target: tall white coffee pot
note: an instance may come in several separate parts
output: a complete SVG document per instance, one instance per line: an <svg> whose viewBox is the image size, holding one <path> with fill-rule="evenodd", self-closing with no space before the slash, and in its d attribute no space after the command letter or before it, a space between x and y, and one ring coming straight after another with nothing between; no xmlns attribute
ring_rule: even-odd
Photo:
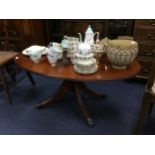
<svg viewBox="0 0 155 155"><path fill-rule="evenodd" d="M84 42L89 44L92 45L95 43L99 42L99 32L96 32L94 33L90 25L89 25L85 33L85 37ZM97 34L96 41L94 41L95 34L96 36Z"/></svg>

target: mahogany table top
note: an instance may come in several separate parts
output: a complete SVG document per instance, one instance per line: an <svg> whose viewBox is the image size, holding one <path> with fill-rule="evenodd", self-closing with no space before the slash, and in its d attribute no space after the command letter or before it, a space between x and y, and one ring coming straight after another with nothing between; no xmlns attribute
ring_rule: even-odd
<svg viewBox="0 0 155 155"><path fill-rule="evenodd" d="M135 76L141 69L141 65L136 60L126 69L115 69L108 63L106 61L99 65L98 71L97 72L93 74L85 75L79 74L75 72L72 64L65 65L61 62L58 62L56 66L54 67L53 67L49 64L47 59L46 56L43 56L41 60L38 64L35 64L29 57L22 54L18 54L20 55L16 56L15 61L20 67L31 72L33 72L41 75L48 76L53 78L57 78L65 80L82 81L95 81L110 80L114 80L130 78ZM105 68L105 64L108 68L106 71Z"/></svg>

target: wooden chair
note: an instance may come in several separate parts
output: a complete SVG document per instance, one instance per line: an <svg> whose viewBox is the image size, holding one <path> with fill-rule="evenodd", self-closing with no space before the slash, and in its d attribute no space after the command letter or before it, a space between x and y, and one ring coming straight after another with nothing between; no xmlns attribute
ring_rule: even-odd
<svg viewBox="0 0 155 155"><path fill-rule="evenodd" d="M7 51L18 51L18 52L23 50L23 37L22 28L21 24L19 20L17 21L13 20L1 19L0 22L0 52ZM9 61L9 62L5 64L5 68L10 75L12 79L12 80L16 81L16 74L19 73L20 68L12 61ZM10 74L13 70L14 74Z"/></svg>
<svg viewBox="0 0 155 155"><path fill-rule="evenodd" d="M6 95L8 99L10 105L12 103L10 93L8 81L8 77L9 73L12 74L10 72L8 73L6 70L6 64L13 60L16 55L18 55L18 53L14 52L6 52L2 51L4 52L0 52L0 85L1 83L4 88L6 92ZM35 83L30 73L26 71L26 73L32 84L35 85Z"/></svg>
<svg viewBox="0 0 155 155"><path fill-rule="evenodd" d="M11 100L11 98L8 84L6 75L8 75L5 69L5 64L6 64L14 58L17 54L18 53L12 52L0 52L0 82L3 86L6 92L6 95L10 104L12 103Z"/></svg>
<svg viewBox="0 0 155 155"><path fill-rule="evenodd" d="M141 106L139 116L138 121L134 130L134 133L137 134L141 134L142 132L142 130L144 123L146 115L147 114L151 114L153 107L153 106L155 102L155 57L152 64L152 66L149 78L148 79L145 89L145 91L143 97Z"/></svg>
<svg viewBox="0 0 155 155"><path fill-rule="evenodd" d="M23 31L22 24L20 20L12 20L2 19L4 20L0 20L0 82L4 87L6 91L7 96L10 104L11 104L11 99L9 91L8 82L8 76L9 76L15 84L17 82L16 77L21 70L22 69L18 66L12 61L14 57L15 54L16 56L15 52L11 52L12 51L16 51L21 52L23 49ZM35 83L30 73L26 71L26 74L30 80L33 85L35 85ZM6 52L7 51L8 51L10 52Z"/></svg>

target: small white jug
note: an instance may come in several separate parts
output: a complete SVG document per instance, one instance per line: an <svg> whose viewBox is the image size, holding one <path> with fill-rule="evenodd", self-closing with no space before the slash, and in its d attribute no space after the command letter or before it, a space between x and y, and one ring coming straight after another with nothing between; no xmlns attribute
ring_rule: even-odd
<svg viewBox="0 0 155 155"><path fill-rule="evenodd" d="M55 42L51 42L53 43L50 43L50 46L48 51L54 53L52 54L57 55L57 59L59 60L63 58L63 48L61 44Z"/></svg>

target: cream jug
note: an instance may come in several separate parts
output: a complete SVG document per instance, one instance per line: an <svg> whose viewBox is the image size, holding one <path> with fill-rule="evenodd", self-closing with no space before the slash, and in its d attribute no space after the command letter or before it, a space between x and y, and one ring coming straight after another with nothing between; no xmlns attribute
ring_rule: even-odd
<svg viewBox="0 0 155 155"><path fill-rule="evenodd" d="M92 45L95 43L94 40L95 35L97 35L96 42L96 43L99 42L99 32L96 32L94 33L90 25L89 25L85 33L85 37L84 42L89 44Z"/></svg>
<svg viewBox="0 0 155 155"><path fill-rule="evenodd" d="M51 42L53 43L50 43L50 45L48 49L48 53L50 53L51 55L51 53L57 56L58 61L59 60L63 58L63 48L61 44L55 42Z"/></svg>

